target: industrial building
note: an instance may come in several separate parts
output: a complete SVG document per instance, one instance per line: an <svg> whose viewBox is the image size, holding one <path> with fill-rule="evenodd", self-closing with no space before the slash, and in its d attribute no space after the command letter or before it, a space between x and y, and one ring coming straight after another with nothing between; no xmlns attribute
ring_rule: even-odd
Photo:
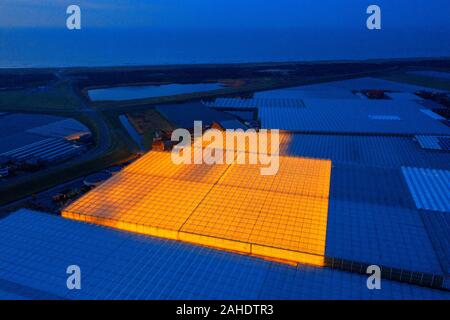
<svg viewBox="0 0 450 320"><path fill-rule="evenodd" d="M371 78L365 78L256 93L253 99L218 99L200 107L194 104L158 107L161 114L178 126L190 128L192 120L227 121L240 115L253 118L255 110L263 128L281 129L279 173L273 176L261 176L260 165L239 165L239 157L248 157L249 149L237 150L232 164L174 165L170 152L151 151L101 183L93 176L95 188L63 209L60 217L22 210L0 220L0 236L12 241L0 241L0 298L111 299L450 299L450 155L448 145L450 129L445 123L448 119L434 109L443 107L414 93L427 88ZM88 275L82 291L68 291L65 285L65 267L77 263ZM366 270L369 265L378 265L382 271L382 290L368 290ZM369 90L383 90L383 99L372 100L360 92ZM8 267L20 264L17 273ZM32 269L33 277L24 276ZM31 247L38 239L40 245Z"/></svg>
<svg viewBox="0 0 450 320"><path fill-rule="evenodd" d="M188 103L186 104L164 105L155 107L157 108L155 109L177 128L182 128L189 129L193 128L194 121L201 120L205 126L210 126L214 123L217 123L225 129L246 129L246 127L241 123L235 117L223 112L220 112L205 106L200 103Z"/></svg>
<svg viewBox="0 0 450 320"><path fill-rule="evenodd" d="M42 161L48 163L60 161L80 154L83 152L84 148L73 144L63 139L53 138L48 138L35 143L32 143L27 145L1 154L0 156L12 161L21 162L32 160Z"/></svg>
<svg viewBox="0 0 450 320"><path fill-rule="evenodd" d="M5 178L5 172L9 172L8 176L16 171L20 172L30 170L37 170L45 166L50 165L70 159L79 155L86 151L92 138L92 134L88 128L75 119L44 115L38 115L10 113L6 113L0 116L0 125L4 134L0 140L0 166L3 170Z"/></svg>

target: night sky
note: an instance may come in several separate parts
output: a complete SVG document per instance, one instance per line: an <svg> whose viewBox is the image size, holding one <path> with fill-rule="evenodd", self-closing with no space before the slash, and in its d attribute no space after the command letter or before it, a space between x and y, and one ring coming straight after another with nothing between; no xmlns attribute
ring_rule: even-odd
<svg viewBox="0 0 450 320"><path fill-rule="evenodd" d="M365 12L368 5L377 4L382 8L383 28L436 29L449 28L448 21L450 14L450 0L378 0L372 1L360 0L195 0L35 0L0 0L0 27L65 27L66 9L69 4L77 4L82 8L83 27L125 27L129 28L140 27L171 28L217 28L224 29L257 28L364 28L367 16Z"/></svg>

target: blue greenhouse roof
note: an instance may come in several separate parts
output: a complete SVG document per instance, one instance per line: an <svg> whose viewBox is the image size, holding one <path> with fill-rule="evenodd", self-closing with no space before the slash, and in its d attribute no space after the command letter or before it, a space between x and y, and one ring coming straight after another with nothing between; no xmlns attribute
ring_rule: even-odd
<svg viewBox="0 0 450 320"><path fill-rule="evenodd" d="M306 107L302 108L270 107L260 107L259 111L262 127L268 129L277 129L296 132L320 133L385 134L397 134L410 135L425 134L450 135L450 128L439 121L422 112L420 105L412 101L361 100L327 99L308 99L304 101Z"/></svg>
<svg viewBox="0 0 450 320"><path fill-rule="evenodd" d="M301 266L295 267L259 259L176 242L137 235L106 228L63 219L59 217L23 209L0 220L0 298L5 299L196 299L423 299L450 299L450 293L387 280L383 281L383 290L367 290L365 276L330 269ZM74 264L81 266L82 290L69 291L66 286L66 267Z"/></svg>
<svg viewBox="0 0 450 320"><path fill-rule="evenodd" d="M422 211L421 215L427 230L436 252L445 274L450 275L450 215L447 213L433 211ZM450 286L447 286L447 289L450 289ZM448 284L450 285L450 281Z"/></svg>
<svg viewBox="0 0 450 320"><path fill-rule="evenodd" d="M416 204L417 208L427 210L445 212L450 213L450 171L446 170L440 170L424 168L419 168L403 167L402 171L407 182L409 189Z"/></svg>
<svg viewBox="0 0 450 320"><path fill-rule="evenodd" d="M239 119L254 120L251 125L282 130L282 156L330 160L323 213L321 267L265 260L260 256L251 256L142 235L66 219L59 216L22 209L6 216L0 214L0 299L320 299L450 299L450 128L433 110L440 104L418 97L415 92L429 88L372 78L361 78L349 80L258 92L251 99L219 98L214 101L156 106L157 110L175 126L191 128L196 120L202 120L205 125L216 123L225 128L244 128ZM129 192L111 193L117 203L132 203L137 200L143 212L131 218L139 220L151 210L135 193L139 186L131 179ZM367 290L365 268L374 264L383 267L382 290ZM229 207L216 200L211 215L216 218L216 212L255 209L252 203L234 201L233 194L224 193L222 200L231 196ZM70 265L79 265L82 272L82 290L68 291L66 268ZM303 207L290 194L280 206L271 208L269 213L283 213L271 221L285 235L279 219L287 209ZM28 127L45 127L62 118L41 118L12 115L14 120L21 121ZM28 133L12 131L10 136L31 147L42 146L42 139ZM301 177L288 182L269 181L266 186L314 185ZM382 100L370 100L360 90L388 90ZM154 210L165 214L168 188L160 188L159 200L163 204ZM0 153L21 147L6 139L0 140ZM114 206L100 200L103 207L99 212L115 215ZM311 211L306 210L306 220L315 219ZM253 191L263 194L263 184ZM256 182L243 176L237 180L244 181ZM246 224L246 218L235 216ZM296 242L296 234L288 240ZM286 177L291 178L293 172L287 172ZM302 231L310 228L301 224Z"/></svg>
<svg viewBox="0 0 450 320"><path fill-rule="evenodd" d="M449 167L450 159L450 153L423 149L417 141L412 137L386 136L337 135L317 134L292 134L289 146L286 152L291 155L325 159L330 159L335 163L340 163L380 167L391 168L400 168L401 166L428 167L440 168L445 169ZM433 140L433 146L439 142ZM421 138L420 143L424 143Z"/></svg>
<svg viewBox="0 0 450 320"><path fill-rule="evenodd" d="M421 100L418 96L413 95L414 92L424 90L428 90L430 89L422 86L414 85L374 78L364 77L366 78L360 78L316 84L259 92L255 94L255 98L296 98L305 99L312 98L335 99L361 99L362 97L354 94L353 91L358 90L381 90L394 91L387 94L394 99L403 100Z"/></svg>

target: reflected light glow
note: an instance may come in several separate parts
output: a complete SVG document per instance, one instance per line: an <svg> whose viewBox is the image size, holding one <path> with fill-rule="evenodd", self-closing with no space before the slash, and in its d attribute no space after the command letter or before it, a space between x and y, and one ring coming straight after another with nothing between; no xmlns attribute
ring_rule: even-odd
<svg viewBox="0 0 450 320"><path fill-rule="evenodd" d="M279 173L273 176L261 176L260 165L240 164L206 165L174 165L171 159L171 153L151 151L121 172L64 209L62 215L67 218L157 237L181 241L288 263L299 263L323 266L324 262L331 169L331 161L296 157L280 156Z"/></svg>

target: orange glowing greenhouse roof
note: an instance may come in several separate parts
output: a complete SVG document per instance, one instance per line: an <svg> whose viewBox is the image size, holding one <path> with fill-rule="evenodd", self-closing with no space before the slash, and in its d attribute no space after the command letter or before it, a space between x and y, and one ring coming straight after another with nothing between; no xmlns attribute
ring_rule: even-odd
<svg viewBox="0 0 450 320"><path fill-rule="evenodd" d="M169 152L149 152L120 173L67 207L62 213L63 217L139 233L213 247L221 249L273 259L304 263L322 266L324 261L331 166L331 161L281 156L278 174L271 176L262 176L259 169L260 165L242 165L237 163L218 165L174 165Z"/></svg>

